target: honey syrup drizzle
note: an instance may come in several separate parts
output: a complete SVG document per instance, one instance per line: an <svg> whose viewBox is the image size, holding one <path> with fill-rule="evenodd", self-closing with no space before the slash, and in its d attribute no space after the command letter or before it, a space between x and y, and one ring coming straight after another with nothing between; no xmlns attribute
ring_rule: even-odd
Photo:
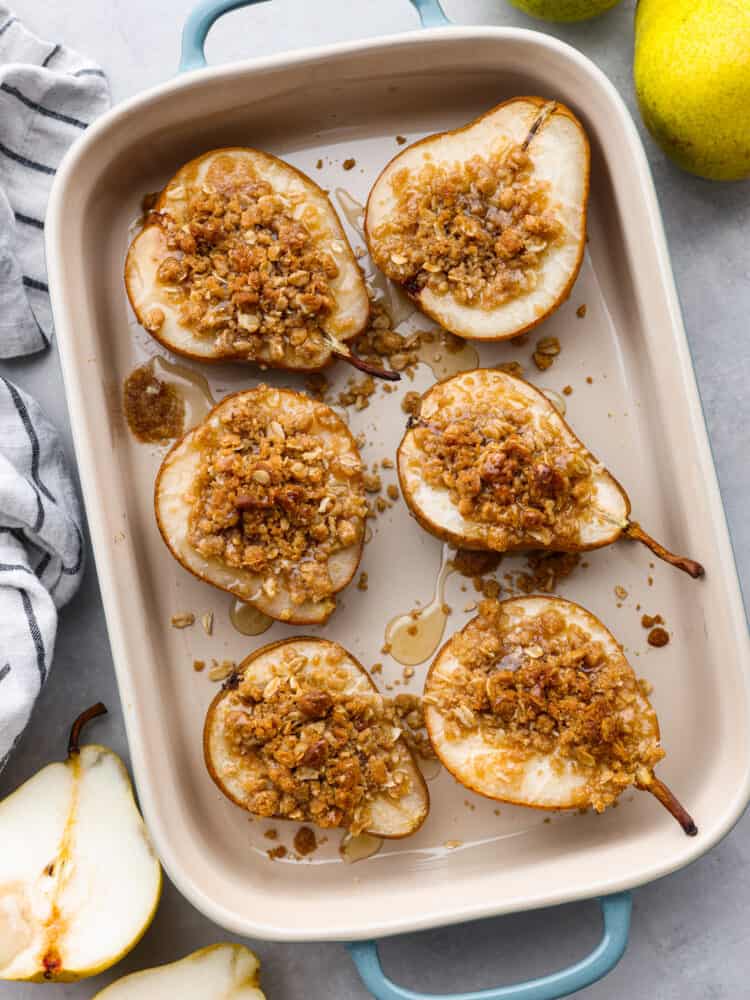
<svg viewBox="0 0 750 1000"><path fill-rule="evenodd" d="M244 635L251 636L261 635L270 628L273 623L273 619L255 607L237 599L231 604L229 615L230 621L235 630Z"/></svg>
<svg viewBox="0 0 750 1000"><path fill-rule="evenodd" d="M434 595L429 603L423 608L416 608L396 616L386 625L385 640L391 657L403 665L412 666L420 664L428 659L437 651L444 633L449 611L445 603L445 584L448 577L456 569L448 557L448 549L445 545L441 565L435 585Z"/></svg>
<svg viewBox="0 0 750 1000"><path fill-rule="evenodd" d="M156 354L149 363L155 376L161 381L173 385L183 398L185 405L185 415L184 430L188 431L204 420L216 403L207 380L204 376L187 366Z"/></svg>

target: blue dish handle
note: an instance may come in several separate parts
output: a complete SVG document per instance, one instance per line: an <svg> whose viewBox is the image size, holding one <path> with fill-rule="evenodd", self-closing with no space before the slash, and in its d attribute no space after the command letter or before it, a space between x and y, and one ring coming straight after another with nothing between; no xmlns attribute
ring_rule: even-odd
<svg viewBox="0 0 750 1000"><path fill-rule="evenodd" d="M210 29L218 18L230 11L262 2L267 0L200 0L190 13L183 29L180 65L179 72L201 69L207 65L204 49L206 38ZM437 27L451 24L444 12L439 0L409 0L418 12L422 27Z"/></svg>
<svg viewBox="0 0 750 1000"><path fill-rule="evenodd" d="M569 967L543 977L512 985L467 993L451 994L422 994L397 985L387 978L380 965L376 941L353 942L347 945L363 982L376 1000L557 1000L587 987L608 974L622 957L628 942L632 899L629 891L604 897L599 900L603 918L603 934L599 945L585 958Z"/></svg>

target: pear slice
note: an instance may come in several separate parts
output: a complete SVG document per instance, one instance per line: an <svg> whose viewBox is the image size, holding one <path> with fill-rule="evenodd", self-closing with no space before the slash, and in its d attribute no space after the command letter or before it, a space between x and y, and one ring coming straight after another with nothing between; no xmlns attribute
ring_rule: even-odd
<svg viewBox="0 0 750 1000"><path fill-rule="evenodd" d="M334 354L371 373L397 381L399 374L374 368L356 357L345 342L365 330L370 310L365 281L338 218L325 192L302 172L270 154L249 148L224 148L208 152L181 167L164 188L143 227L131 243L125 265L125 287L139 323L164 346L177 353L201 361L251 361L263 367L308 371L322 369Z"/></svg>
<svg viewBox="0 0 750 1000"><path fill-rule="evenodd" d="M91 976L112 965L133 948L152 921L161 893L161 869L136 806L128 774L118 755L99 745L79 746L80 729L87 720L107 711L99 703L80 716L72 729L67 760L46 766L0 804L0 980L72 981Z"/></svg>
<svg viewBox="0 0 750 1000"><path fill-rule="evenodd" d="M495 369L478 369L452 377L431 387L422 398L418 417L411 417L398 451L398 468L403 495L416 519L427 531L462 548L502 552L535 549L576 552L603 547L623 536L644 543L655 555L696 578L705 572L696 561L670 553L630 518L630 502L622 486L583 445L544 394L522 379Z"/></svg>
<svg viewBox="0 0 750 1000"><path fill-rule="evenodd" d="M373 261L391 279L403 286L419 308L443 327L462 338L494 341L518 336L551 314L569 295L583 260L589 180L589 144L581 123L566 106L534 97L522 97L504 102L459 130L431 135L400 152L383 170L371 190L366 209L365 234Z"/></svg>
<svg viewBox="0 0 750 1000"><path fill-rule="evenodd" d="M423 824L429 809L429 796L423 777L404 738L394 703L384 700L364 667L338 643L322 639L302 637L266 645L246 658L209 706L204 729L204 756L209 773L222 792L236 804L258 815L315 823L323 828L343 827L355 834L364 832L385 838L400 838L415 832ZM317 790L310 796L313 781Z"/></svg>
<svg viewBox="0 0 750 1000"><path fill-rule="evenodd" d="M200 949L173 963L143 970L124 976L96 994L93 1000L265 1000L265 995L259 986L259 961L253 952L242 944L220 943Z"/></svg>
<svg viewBox="0 0 750 1000"><path fill-rule="evenodd" d="M424 692L424 712L429 737L440 760L461 784L491 799L544 809L594 808L598 813L614 803L623 791L631 786L651 792L670 812L690 837L698 832L694 822L667 787L654 774L654 766L663 758L657 717L648 700L646 685L637 679L618 642L595 616L577 604L559 598L533 596L481 603L478 615L444 645L428 672Z"/></svg>
<svg viewBox="0 0 750 1000"><path fill-rule="evenodd" d="M262 386L228 396L209 413L204 422L186 434L166 455L155 482L155 512L161 535L175 558L189 571L214 586L228 591L271 617L292 624L318 624L326 621L336 606L335 595L351 581L359 563L364 542L364 522L367 513L361 459L351 431L329 407L299 392ZM209 532L202 531L202 518L210 507L215 511Z"/></svg>

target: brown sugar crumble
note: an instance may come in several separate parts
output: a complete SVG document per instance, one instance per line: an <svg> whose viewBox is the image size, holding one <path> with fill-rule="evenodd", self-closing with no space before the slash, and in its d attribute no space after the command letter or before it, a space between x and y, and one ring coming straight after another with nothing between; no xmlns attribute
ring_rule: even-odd
<svg viewBox="0 0 750 1000"><path fill-rule="evenodd" d="M196 672L202 672L205 668L206 664L204 660L197 659L193 661L193 670Z"/></svg>
<svg viewBox="0 0 750 1000"><path fill-rule="evenodd" d="M315 833L310 827L305 826L301 826L296 833L293 839L293 846L298 855L304 857L309 855L317 849L318 845Z"/></svg>
<svg viewBox="0 0 750 1000"><path fill-rule="evenodd" d="M176 189L160 213L151 213L148 221L162 228L167 254L159 266L156 277L176 306L180 323L198 337L210 341L221 356L311 369L326 362L330 352L322 328L335 304L331 283L340 272L333 253L321 247L313 228L308 228L300 209L303 196L283 197L246 161L241 162L228 155L214 158L199 190ZM154 317L153 333L162 325Z"/></svg>
<svg viewBox="0 0 750 1000"><path fill-rule="evenodd" d="M350 171L356 164L356 159L352 158L348 158L343 161L342 166L345 171Z"/></svg>
<svg viewBox="0 0 750 1000"><path fill-rule="evenodd" d="M202 462L191 488L188 541L205 558L218 560L227 566L258 574L264 594L272 600L283 585L294 605L327 600L335 591L329 572L329 558L338 552L362 541L367 510L362 481L362 463L343 422L327 406L262 386L238 397L222 416L220 425L206 424L196 432L197 444L203 452Z"/></svg>
<svg viewBox="0 0 750 1000"><path fill-rule="evenodd" d="M576 310L576 316L580 319L585 318L587 312L587 308L586 304L581 304Z"/></svg>
<svg viewBox="0 0 750 1000"><path fill-rule="evenodd" d="M545 337L538 340L532 358L538 370L546 370L551 367L556 356L559 355L561 349L559 339L555 337Z"/></svg>
<svg viewBox="0 0 750 1000"><path fill-rule="evenodd" d="M531 156L518 144L485 158L477 155L462 164L426 163L417 174L404 168L396 172L391 184L396 202L395 214L372 234L371 248L375 262L389 277L417 291L427 287L436 295L452 294L461 304L491 309L535 288L545 251L559 241L564 231L549 202L548 185L534 180Z"/></svg>
<svg viewBox="0 0 750 1000"><path fill-rule="evenodd" d="M644 613L641 618L641 626L645 629L650 629L657 625L664 625L664 618L659 614L652 616Z"/></svg>
<svg viewBox="0 0 750 1000"><path fill-rule="evenodd" d="M394 140L398 143L396 144L402 145L406 143L407 141L406 137L405 137L401 135L397 135Z"/></svg>
<svg viewBox="0 0 750 1000"><path fill-rule="evenodd" d="M260 816L285 818L326 828L343 827L355 835L368 829L373 798L384 796L396 803L412 790L408 752L401 738L407 739L416 750L430 754L419 698L405 694L389 700L374 691L351 691L351 672L341 662L345 654L341 647L333 646L326 652L309 658L290 648L280 650L273 677L262 687L251 677L243 678L224 695L229 700L224 714L224 734L245 787L247 809Z"/></svg>
<svg viewBox="0 0 750 1000"><path fill-rule="evenodd" d="M658 626L651 629L647 637L647 643L653 647L659 648L665 646L669 643L670 639L669 633L662 627Z"/></svg>
<svg viewBox="0 0 750 1000"><path fill-rule="evenodd" d="M565 396L569 396L573 393L573 389L571 385L567 385L563 387L562 391Z"/></svg>
<svg viewBox="0 0 750 1000"><path fill-rule="evenodd" d="M285 858L288 852L287 849L284 845L279 845L274 848L267 850L267 855L270 860L279 860Z"/></svg>
<svg viewBox="0 0 750 1000"><path fill-rule="evenodd" d="M171 624L174 628L181 629L191 627L195 622L195 615L190 612L181 612L171 616Z"/></svg>
<svg viewBox="0 0 750 1000"><path fill-rule="evenodd" d="M357 589L364 592L368 590L369 583L368 582L368 573L363 571L360 574L357 584Z"/></svg>
<svg viewBox="0 0 750 1000"><path fill-rule="evenodd" d="M123 387L123 410L129 429L136 439L144 443L163 443L182 435L184 427L185 411L184 399L175 386L156 377L150 363L137 368L126 377Z"/></svg>
<svg viewBox="0 0 750 1000"><path fill-rule="evenodd" d="M643 704L649 686L636 678L620 650L607 648L581 625L567 621L556 609L512 619L498 602L483 601L477 618L453 639L458 669L445 674L437 673L424 701L435 706L444 718L447 738L456 740L478 729L488 746L512 746L517 764L538 754L551 755L553 767L563 770L569 760L589 770L589 777L580 799L602 812L627 786L640 782L644 769L649 772L664 755L658 741L654 712Z"/></svg>
<svg viewBox="0 0 750 1000"><path fill-rule="evenodd" d="M531 542L542 548L553 544L577 544L593 490L593 466L589 454L581 444L566 441L546 415L538 422L525 404L525 396L507 390L501 404L463 398L441 400L427 422L420 417L412 421L414 440L419 453L419 469L426 484L446 491L462 516L487 526L483 542L488 548L500 551Z"/></svg>

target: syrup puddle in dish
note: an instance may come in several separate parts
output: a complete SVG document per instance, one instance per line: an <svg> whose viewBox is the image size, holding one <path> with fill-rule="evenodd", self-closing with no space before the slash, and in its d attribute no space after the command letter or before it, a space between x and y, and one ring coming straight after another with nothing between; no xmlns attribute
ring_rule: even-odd
<svg viewBox="0 0 750 1000"><path fill-rule="evenodd" d="M383 839L367 833L363 833L355 836L347 833L342 839L339 851L345 862L352 863L370 858L379 852L383 845Z"/></svg>
<svg viewBox="0 0 750 1000"><path fill-rule="evenodd" d="M415 608L392 618L386 627L385 640L391 657L403 665L412 666L423 663L437 651L443 636L449 612L445 603L445 584L449 575L455 571L455 567L448 557L448 547L444 546L442 560L432 599L424 608Z"/></svg>
<svg viewBox="0 0 750 1000"><path fill-rule="evenodd" d="M274 620L255 607L235 598L230 608L229 617L232 625L241 635L254 636L261 635L270 628Z"/></svg>
<svg viewBox="0 0 750 1000"><path fill-rule="evenodd" d="M150 363L154 375L161 381L174 386L179 392L185 402L185 417L184 430L189 431L204 419L217 403L213 396L207 378L190 367L155 354Z"/></svg>

